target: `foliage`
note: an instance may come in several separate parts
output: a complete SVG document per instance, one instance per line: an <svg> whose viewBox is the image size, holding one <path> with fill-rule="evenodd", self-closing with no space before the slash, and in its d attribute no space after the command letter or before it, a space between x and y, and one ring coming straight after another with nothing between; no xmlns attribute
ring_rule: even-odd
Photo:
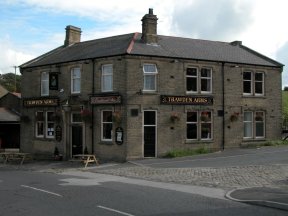
<svg viewBox="0 0 288 216"><path fill-rule="evenodd" d="M242 147L247 148L256 148L268 146L281 146L288 145L288 140L273 140L269 141L257 144L258 145L253 144L249 144L245 146Z"/></svg>
<svg viewBox="0 0 288 216"><path fill-rule="evenodd" d="M288 91L282 91L282 113L283 117L284 125L288 126Z"/></svg>
<svg viewBox="0 0 288 216"><path fill-rule="evenodd" d="M4 74L0 75L0 85L1 85L10 92L15 92L15 74L13 73L6 73L8 74ZM21 75L16 75L16 92L21 92Z"/></svg>
<svg viewBox="0 0 288 216"><path fill-rule="evenodd" d="M168 152L163 156L165 157L171 158L178 157L191 156L195 155L211 153L211 150L208 149L204 147L196 149L183 149L185 150L178 149L172 150Z"/></svg>

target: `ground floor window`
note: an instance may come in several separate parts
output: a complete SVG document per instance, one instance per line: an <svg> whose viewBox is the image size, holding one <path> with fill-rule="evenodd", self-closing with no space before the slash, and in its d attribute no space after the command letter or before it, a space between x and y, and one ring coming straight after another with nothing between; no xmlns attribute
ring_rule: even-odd
<svg viewBox="0 0 288 216"><path fill-rule="evenodd" d="M212 139L212 112L210 111L189 111L187 112L186 125L187 125L186 130L186 139L189 140L208 140Z"/></svg>
<svg viewBox="0 0 288 216"><path fill-rule="evenodd" d="M113 130L112 132L113 127L112 116L112 111L102 111L101 121L102 119L101 126L101 135L102 133L101 140L104 141L112 141L112 136Z"/></svg>
<svg viewBox="0 0 288 216"><path fill-rule="evenodd" d="M265 113L262 111L245 111L244 114L244 138L248 139L259 138L264 138L265 136Z"/></svg>
<svg viewBox="0 0 288 216"><path fill-rule="evenodd" d="M37 111L35 115L36 115L36 123L35 128L36 128L35 132L36 137L43 138L54 138L55 136L55 120L54 122L55 113L50 111L45 112L43 111Z"/></svg>

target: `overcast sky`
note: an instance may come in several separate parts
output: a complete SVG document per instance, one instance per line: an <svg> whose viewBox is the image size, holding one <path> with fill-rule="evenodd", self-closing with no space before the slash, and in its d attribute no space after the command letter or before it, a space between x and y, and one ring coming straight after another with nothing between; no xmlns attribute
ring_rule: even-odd
<svg viewBox="0 0 288 216"><path fill-rule="evenodd" d="M68 24L82 28L82 41L122 34L137 32L141 32L141 18L147 13L149 8L153 8L158 18L158 34L172 36L228 42L239 40L246 46L288 66L288 0L282 0L0 0L0 74L14 72L13 66L19 65L63 44L65 37L65 28ZM288 78L286 66L284 67L283 78L283 86L288 86Z"/></svg>

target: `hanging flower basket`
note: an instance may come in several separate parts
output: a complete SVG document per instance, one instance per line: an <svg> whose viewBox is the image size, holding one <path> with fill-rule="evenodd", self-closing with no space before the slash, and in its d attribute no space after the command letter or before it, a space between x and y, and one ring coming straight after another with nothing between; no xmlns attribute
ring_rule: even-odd
<svg viewBox="0 0 288 216"><path fill-rule="evenodd" d="M233 122L238 121L239 113L238 112L234 112L230 117L230 121Z"/></svg>
<svg viewBox="0 0 288 216"><path fill-rule="evenodd" d="M92 120L92 112L91 111L87 109L83 109L82 111L81 109L81 115L82 121L87 122L91 122Z"/></svg>
<svg viewBox="0 0 288 216"><path fill-rule="evenodd" d="M173 112L170 117L170 121L173 123L174 123L180 120L180 118L178 114L179 113Z"/></svg>
<svg viewBox="0 0 288 216"><path fill-rule="evenodd" d="M118 124L120 124L122 120L122 117L120 112L119 111L115 111L112 116L112 121Z"/></svg>
<svg viewBox="0 0 288 216"><path fill-rule="evenodd" d="M208 122L210 120L208 112L202 112L200 118L202 122Z"/></svg>

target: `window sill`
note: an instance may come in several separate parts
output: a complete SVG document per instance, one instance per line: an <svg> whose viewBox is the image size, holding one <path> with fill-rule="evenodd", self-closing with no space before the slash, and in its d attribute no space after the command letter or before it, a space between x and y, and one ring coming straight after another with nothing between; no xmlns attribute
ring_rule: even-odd
<svg viewBox="0 0 288 216"><path fill-rule="evenodd" d="M185 144L198 144L209 143L213 143L213 139L207 139L205 140L185 140Z"/></svg>
<svg viewBox="0 0 288 216"><path fill-rule="evenodd" d="M266 99L266 96L264 95L242 95L243 98L257 98Z"/></svg>
<svg viewBox="0 0 288 216"><path fill-rule="evenodd" d="M98 143L101 145L108 145L109 146L114 144L113 141L102 141Z"/></svg>
<svg viewBox="0 0 288 216"><path fill-rule="evenodd" d="M158 95L158 92L154 91L149 91L145 90L147 91L143 90L142 91L142 95Z"/></svg>

